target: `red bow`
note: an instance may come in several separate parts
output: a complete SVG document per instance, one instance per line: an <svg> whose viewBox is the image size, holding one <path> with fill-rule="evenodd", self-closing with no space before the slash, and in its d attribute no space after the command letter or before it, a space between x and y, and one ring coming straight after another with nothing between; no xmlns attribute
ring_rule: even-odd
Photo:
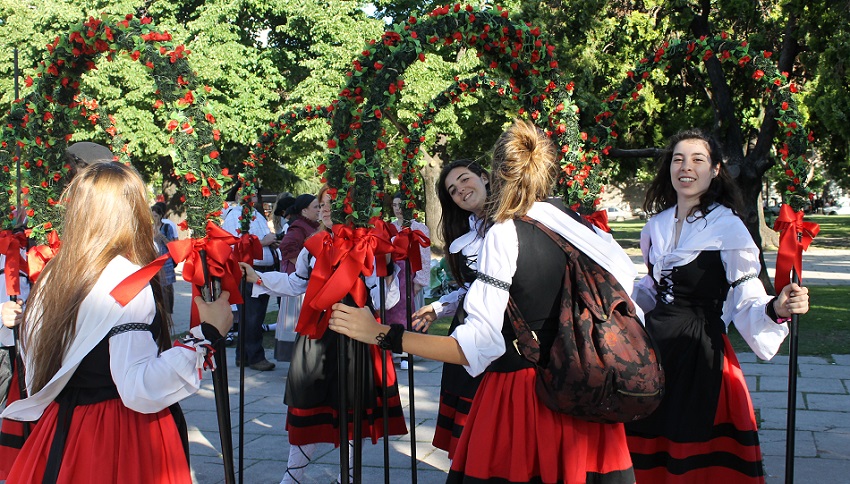
<svg viewBox="0 0 850 484"><path fill-rule="evenodd" d="M793 267L802 282L802 251L806 250L821 228L817 223L803 221L804 211L795 212L788 204L782 204L773 229L780 232L780 242L777 257L775 278L774 282L777 293L790 283L790 274Z"/></svg>
<svg viewBox="0 0 850 484"><path fill-rule="evenodd" d="M5 230L0 233L0 255L5 255L5 261L4 270L7 296L20 295L20 281L19 277L21 268L27 266L27 262L21 255L20 251L22 247L26 247L28 243L28 237L26 233L22 232L13 233L11 230Z"/></svg>
<svg viewBox="0 0 850 484"><path fill-rule="evenodd" d="M341 224L335 224L332 229L333 235L323 231L307 239L304 246L315 257L316 261L310 277L296 331L313 339L321 338L327 328L330 315L329 308L347 295L351 295L355 304L362 307L366 302L366 287L359 275L369 276L374 272L374 261L377 254L385 254L392 251L392 244L385 237L385 232L377 228L354 228Z"/></svg>
<svg viewBox="0 0 850 484"><path fill-rule="evenodd" d="M61 246L61 242L56 231L52 231L47 234L47 244L34 247L27 252L28 273L31 281L35 281L43 270L46 265L58 252Z"/></svg>
<svg viewBox="0 0 850 484"><path fill-rule="evenodd" d="M422 269L421 247L430 247L430 240L421 230L413 230L409 227L402 227L392 244L397 248L396 253L396 260L408 259L410 262L411 272L414 273Z"/></svg>
<svg viewBox="0 0 850 484"><path fill-rule="evenodd" d="M185 239L167 243L168 252L138 270L116 286L110 294L121 306L125 305L139 293L159 271L169 257L177 264L183 262L183 279L192 284L192 302L190 328L200 324L197 308L194 303L194 298L200 294L200 287L204 287L208 282L204 276L200 252L205 250L209 276L220 278L222 290L230 291L229 303L240 305L243 301L239 288L241 273L231 245L237 244L241 240L219 227L213 221L207 221L207 236L202 239Z"/></svg>
<svg viewBox="0 0 850 484"><path fill-rule="evenodd" d="M608 224L608 220L607 211L603 210L600 210L588 215L583 215L582 217L591 224L595 226L608 233L612 232Z"/></svg>
<svg viewBox="0 0 850 484"><path fill-rule="evenodd" d="M233 248L234 257L239 262L243 262L251 265L256 258L258 260L263 258L263 252L261 243L259 239L256 235L245 233L243 233Z"/></svg>
<svg viewBox="0 0 850 484"><path fill-rule="evenodd" d="M385 222L384 220L378 217L373 217L369 222L374 226L373 233L377 236L387 241L391 241L398 233L398 231L394 224ZM389 275L386 264L380 263L385 259L381 257L384 256L388 253L392 254L392 259L396 258L398 249L396 246L391 244L389 252L376 252L375 256L377 263L375 270L376 275L380 277L385 277Z"/></svg>

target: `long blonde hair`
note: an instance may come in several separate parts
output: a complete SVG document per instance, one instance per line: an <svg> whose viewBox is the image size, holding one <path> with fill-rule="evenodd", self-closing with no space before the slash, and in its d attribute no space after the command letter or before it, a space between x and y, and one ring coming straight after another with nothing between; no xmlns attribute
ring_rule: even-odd
<svg viewBox="0 0 850 484"><path fill-rule="evenodd" d="M23 344L33 356L33 393L43 388L61 367L62 360L76 334L77 316L81 304L97 281L107 264L118 256L123 256L135 264L145 265L156 257L151 215L146 198L143 181L134 169L119 163L100 163L91 165L78 173L63 194L62 246L58 253L46 266L33 289L25 316ZM170 326L167 313L159 311L165 323L161 329L169 337ZM155 295L159 288L158 279L154 278Z"/></svg>
<svg viewBox="0 0 850 484"><path fill-rule="evenodd" d="M492 182L491 193L486 209L489 218L495 222L500 222L527 214L534 202L544 200L550 193L557 175L557 151L553 143L542 131L529 121L517 120L506 132L501 135L494 146L491 175Z"/></svg>

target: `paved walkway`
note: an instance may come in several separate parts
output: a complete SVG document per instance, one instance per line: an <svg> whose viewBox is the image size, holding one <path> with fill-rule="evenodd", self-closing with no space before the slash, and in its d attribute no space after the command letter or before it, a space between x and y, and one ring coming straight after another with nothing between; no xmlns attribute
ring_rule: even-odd
<svg viewBox="0 0 850 484"><path fill-rule="evenodd" d="M850 482L850 355L834 355L830 358L804 357L799 358L795 473L796 478L827 483ZM288 364L278 362L277 367L270 372L245 371L244 482L252 484L279 483L285 469L288 450L283 397ZM768 483L784 483L788 357L777 356L770 362L758 361L752 353L738 354L760 419L760 433ZM422 483L443 483L450 464L445 453L431 446L437 412L441 364L419 359L415 364L416 449L418 461L418 480ZM208 378L200 391L182 403L188 423L193 474L196 483L224 483L216 416L211 382ZM804 275L806 283L812 285L850 285L850 251L814 250L804 256ZM411 483L410 458L410 435L390 438L391 483ZM338 454L329 444L320 450L314 464L308 468L306 483L335 483L338 472ZM365 445L363 461L363 483L383 482L383 445L380 440L377 446ZM234 353L231 347L228 352L234 447L238 458L238 419L239 369L232 365ZM188 324L188 285L180 281L176 288L177 301L175 319L178 329ZM409 392L407 372L400 372L399 379L405 415L409 417ZM769 267L776 255L767 254ZM268 349L267 356L272 360L272 352Z"/></svg>

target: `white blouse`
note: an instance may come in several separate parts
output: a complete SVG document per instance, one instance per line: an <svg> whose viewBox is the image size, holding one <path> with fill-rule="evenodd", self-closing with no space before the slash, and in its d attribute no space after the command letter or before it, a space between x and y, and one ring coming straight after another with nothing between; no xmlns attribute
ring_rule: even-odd
<svg viewBox="0 0 850 484"><path fill-rule="evenodd" d="M251 296L256 297L263 294L270 294L274 296L286 297L297 296L305 293L308 285L310 272L316 261L315 257L311 257L308 248L303 248L297 257L295 271L290 274L279 272L266 272L261 275L262 285L254 284ZM386 304L388 309L394 307L400 301L400 293L398 285L398 279L399 267L395 265L394 276L389 284L386 284L385 291ZM364 279L373 301L373 305L376 310L380 308L379 278L373 274Z"/></svg>
<svg viewBox="0 0 850 484"><path fill-rule="evenodd" d="M158 412L196 392L200 386L200 376L197 367L198 353L183 347L174 347L160 354L156 342L149 331L129 331L112 336L109 340L110 371L123 405L135 411L147 414ZM68 382L84 357L102 340L113 327L129 323L151 324L155 314L154 294L148 285L123 308L109 294L115 286L140 268L120 255L109 263L79 308L76 334L63 359L61 368L42 389L28 398L14 402L3 412L2 418L30 421L40 418L44 410L59 394ZM24 354L27 369L35 367L32 354ZM32 389L31 371L27 371L27 389Z"/></svg>
<svg viewBox="0 0 850 484"><path fill-rule="evenodd" d="M469 215L469 224L470 230L463 235L452 241L449 247L449 252L452 254L460 253L468 266L472 271L478 271L478 259L480 250L483 245L484 238L479 229L485 220L479 218L474 215ZM437 318L450 317L456 313L459 301L468 291L470 283L466 281L463 286L443 296L439 299L431 304Z"/></svg>
<svg viewBox="0 0 850 484"><path fill-rule="evenodd" d="M636 285L633 297L646 313L655 306L655 281L660 280L662 272L687 264L695 259L703 250L719 250L727 280L731 284L746 277L750 277L735 287L730 287L723 307L722 318L727 327L733 322L738 331L758 357L766 360L773 357L789 331L787 324L777 324L765 313L765 306L772 300L757 277L760 270L759 251L742 221L728 207L715 205L704 218L686 220L680 233L678 246L675 242L676 206L672 207L651 218L641 232L641 247L645 261L652 265L653 270Z"/></svg>
<svg viewBox="0 0 850 484"><path fill-rule="evenodd" d="M488 366L506 351L501 331L509 296L509 291L484 282L479 277L470 286L464 305L467 315L464 324L455 329L451 336L457 340L469 364L465 367L470 375L476 376L485 371ZM594 260L616 277L627 293L631 293L636 271L631 261L616 241L608 234L595 229L591 231L553 205L545 202L536 202L528 213L529 217L542 223L547 227L565 238L579 250ZM515 273L519 249L516 228L512 219L495 225L487 231L479 257L479 272L499 281L510 283Z"/></svg>

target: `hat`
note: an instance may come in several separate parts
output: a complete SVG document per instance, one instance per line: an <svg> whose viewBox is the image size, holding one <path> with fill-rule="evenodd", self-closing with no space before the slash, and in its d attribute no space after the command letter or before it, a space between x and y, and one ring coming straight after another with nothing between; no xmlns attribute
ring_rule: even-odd
<svg viewBox="0 0 850 484"><path fill-rule="evenodd" d="M107 163L115 161L115 157L109 149L99 144L91 142L78 142L68 147L65 152L67 157L79 168L98 163Z"/></svg>
<svg viewBox="0 0 850 484"><path fill-rule="evenodd" d="M315 195L309 194L302 194L295 198L294 203L288 208L286 212L287 216L291 215L296 214L300 215L302 210L309 207L312 202L316 199Z"/></svg>

